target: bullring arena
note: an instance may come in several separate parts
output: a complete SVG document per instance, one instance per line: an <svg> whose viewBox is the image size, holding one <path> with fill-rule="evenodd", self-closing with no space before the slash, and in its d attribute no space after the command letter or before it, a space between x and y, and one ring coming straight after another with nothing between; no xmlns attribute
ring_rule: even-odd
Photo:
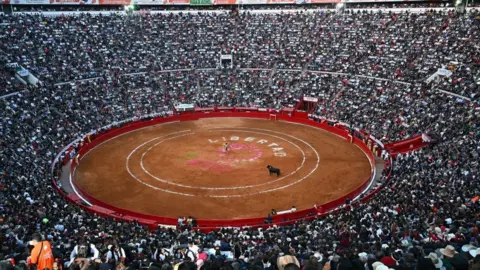
<svg viewBox="0 0 480 270"><path fill-rule="evenodd" d="M358 147L364 143L357 141L355 145L346 138L327 130L329 126L323 126L311 120L306 123L294 123L294 117L285 116L285 121L277 120L277 115L260 114L261 118L239 117L213 117L203 113L202 118L187 116L166 122L155 124L152 120L141 122L137 127L124 129L102 139L95 139L93 144L81 153L73 170L72 183L78 192L105 207L155 217L195 216L199 220L227 220L265 218L271 209L288 210L294 206L299 210L318 208L327 203L340 200L342 204L346 198L353 199L372 179L375 173L374 162L369 156L368 148ZM281 169L281 176L269 175L267 164ZM224 148L224 142L229 142L230 148L227 153Z"/></svg>
<svg viewBox="0 0 480 270"><path fill-rule="evenodd" d="M81 0L0 0L0 270L355 270L475 270L480 270L480 4L476 1L308 0L158 0Z"/></svg>

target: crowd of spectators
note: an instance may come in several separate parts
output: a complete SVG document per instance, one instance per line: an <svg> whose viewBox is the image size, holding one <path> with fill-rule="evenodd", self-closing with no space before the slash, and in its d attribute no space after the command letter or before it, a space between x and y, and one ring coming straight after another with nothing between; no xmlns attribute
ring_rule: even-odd
<svg viewBox="0 0 480 270"><path fill-rule="evenodd" d="M0 84L4 89L3 93L5 93L17 91L23 87L18 79L14 77L14 75L10 71L5 68L0 67Z"/></svg>
<svg viewBox="0 0 480 270"><path fill-rule="evenodd" d="M480 212L479 195L480 113L478 109L480 22L473 13L462 15L452 12L409 14L348 12L340 15L320 11L284 14L155 15L52 17L21 15L0 15L0 48L11 60L25 67L41 80L39 84L0 100L0 261L0 269L24 268L31 264L52 269L185 269L224 270L266 269L273 270L356 269L360 270L409 269L480 269ZM385 142L401 140L420 133L427 133L438 138L438 143L416 152L398 156L393 162L391 179L382 178L383 190L369 201L311 221L298 221L292 225L265 229L243 228L226 228L208 234L190 228L188 219L182 220L182 229L159 227L152 231L136 222L127 222L97 216L69 203L50 186L52 160L62 147L92 130L126 119L153 113L168 113L176 102L193 103L200 107L221 106L268 107L278 109L294 105L304 95L318 97L320 101L314 116L340 120L365 130ZM453 75L428 84L424 80L444 65ZM16 87L9 87L10 76L0 70L1 94L17 91ZM233 53L233 68L218 68L219 55ZM454 92L464 98L442 93L439 89Z"/></svg>
<svg viewBox="0 0 480 270"><path fill-rule="evenodd" d="M267 10L278 9L276 10L287 9L302 9L306 10L315 9L335 9L337 4L322 3L310 4L306 3L300 4L271 4L265 5L261 4L253 5L223 5L197 6L191 7L187 5L148 5L134 6L134 10L155 11L167 11L212 10L233 10L237 8L248 10L259 10L257 9ZM92 11L107 11L120 12L125 10L124 5L70 5L66 4L60 5L17 5L13 4L13 11L20 12L58 12L75 11L79 12ZM428 3L422 2L407 2L403 3L393 2L378 2L374 4L370 3L346 3L347 7L353 9L368 9L391 8L427 8L452 7L451 3L447 1L441 2L432 2ZM467 4L470 7L478 6L479 4L473 1Z"/></svg>
<svg viewBox="0 0 480 270"><path fill-rule="evenodd" d="M0 15L2 31L0 49L9 53L10 60L24 66L46 83L62 82L107 75L115 70L120 73L151 72L175 69L190 69L217 68L221 54L233 54L235 68L292 69L327 71L369 76L413 82L422 82L442 67L454 68L453 76L441 80L439 88L471 98L477 97L480 60L478 56L479 28L477 13L459 14L452 12L402 13L398 14L362 12L350 10L341 15L321 11L315 12L260 14L241 13L237 15L227 12L219 14L146 14L135 16L92 16L87 14L79 16L46 17L30 15Z"/></svg>

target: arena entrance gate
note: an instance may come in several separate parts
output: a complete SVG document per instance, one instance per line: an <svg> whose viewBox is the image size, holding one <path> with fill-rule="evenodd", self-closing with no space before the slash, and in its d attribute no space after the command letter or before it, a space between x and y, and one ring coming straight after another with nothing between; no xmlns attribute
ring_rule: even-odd
<svg viewBox="0 0 480 270"><path fill-rule="evenodd" d="M318 98L304 96L297 105L295 110L297 114L302 112L308 114L310 114L314 112L318 103Z"/></svg>
<svg viewBox="0 0 480 270"><path fill-rule="evenodd" d="M220 68L228 68L232 69L233 67L233 57L230 53L230 55L220 55L220 59L219 64Z"/></svg>

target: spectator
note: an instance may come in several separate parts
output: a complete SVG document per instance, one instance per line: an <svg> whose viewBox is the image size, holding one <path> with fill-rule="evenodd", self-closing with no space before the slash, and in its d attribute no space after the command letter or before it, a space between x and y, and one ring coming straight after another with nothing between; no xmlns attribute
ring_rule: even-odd
<svg viewBox="0 0 480 270"><path fill-rule="evenodd" d="M108 248L109 252L108 250L106 257L106 261L114 266L116 266L121 263L124 263L126 257L124 249L115 244L113 245L109 245Z"/></svg>
<svg viewBox="0 0 480 270"><path fill-rule="evenodd" d="M290 264L292 264L296 265L299 269L300 265L300 264L298 260L293 254L293 250L291 249L286 249L286 252L282 255L278 257L277 262L277 266L279 270L284 270L284 268Z"/></svg>
<svg viewBox="0 0 480 270"><path fill-rule="evenodd" d="M88 241L84 239L82 239L79 243L79 244L74 247L70 255L70 263L74 262L77 259L85 259L89 262L91 262L100 258L98 249L92 243L88 243Z"/></svg>
<svg viewBox="0 0 480 270"><path fill-rule="evenodd" d="M454 247L450 245L448 245L445 249L441 249L440 251L443 255L444 257L454 269L463 270L468 270L468 260L462 255L457 252L456 252Z"/></svg>
<svg viewBox="0 0 480 270"><path fill-rule="evenodd" d="M32 239L29 243L30 246L33 246L30 257L30 263L37 266L35 268L44 270L45 269L53 270L54 259L50 242L42 239L42 237L39 233L35 233L32 235Z"/></svg>

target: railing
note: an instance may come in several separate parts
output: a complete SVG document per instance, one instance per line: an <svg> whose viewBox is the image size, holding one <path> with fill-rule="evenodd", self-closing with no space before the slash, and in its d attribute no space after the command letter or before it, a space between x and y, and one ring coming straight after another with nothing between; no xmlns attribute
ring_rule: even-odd
<svg viewBox="0 0 480 270"><path fill-rule="evenodd" d="M409 86L411 83L403 81L389 79L365 75L354 75L346 73L338 72L325 71L315 70L305 70L304 73L321 74L325 74L337 76L346 76L356 78L364 78L368 79L375 80L387 81L392 83L405 85ZM198 70L202 70L213 71L217 69L213 68L206 68L204 69L180 69L164 70L154 71L151 73L157 74L175 72L187 72ZM436 88L436 91L444 94L452 96L457 97L470 102L471 100L470 98L444 90ZM61 85L78 82L85 82L97 80L103 77L95 77L91 78L73 81L63 82L57 83L54 85ZM265 71L271 71L274 69L248 68L239 68L239 70ZM302 72L302 69L275 69L279 72ZM119 76L130 76L148 74L148 72L135 72L133 73L128 73L122 74Z"/></svg>

